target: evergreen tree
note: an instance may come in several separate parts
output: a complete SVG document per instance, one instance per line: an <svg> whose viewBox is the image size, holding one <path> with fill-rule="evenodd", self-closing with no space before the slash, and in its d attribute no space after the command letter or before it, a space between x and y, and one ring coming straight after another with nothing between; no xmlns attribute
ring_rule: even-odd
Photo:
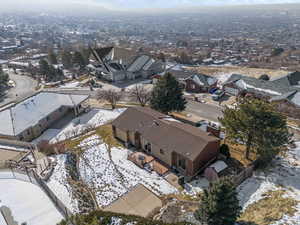
<svg viewBox="0 0 300 225"><path fill-rule="evenodd" d="M2 67L0 64L0 85L4 85L9 81L9 77L7 73L4 72Z"/></svg>
<svg viewBox="0 0 300 225"><path fill-rule="evenodd" d="M161 112L166 113L173 111L182 111L185 109L186 105L186 101L184 98L183 93L183 89L180 85L179 83L171 73L166 73L157 83L154 88L152 92L152 95L150 103L151 107L152 108Z"/></svg>
<svg viewBox="0 0 300 225"><path fill-rule="evenodd" d="M81 53L77 51L76 51L73 56L72 62L75 66L76 65L80 66L80 68L84 68L84 67L86 64L85 60Z"/></svg>
<svg viewBox="0 0 300 225"><path fill-rule="evenodd" d="M181 51L183 52L180 52L179 57L179 63L186 64L190 64L191 63L191 59L190 58L185 51Z"/></svg>
<svg viewBox="0 0 300 225"><path fill-rule="evenodd" d="M208 225L234 225L241 212L241 207L239 206L239 202L235 188L229 179L220 179L210 185L209 189L204 191L204 193L201 198L200 208L195 212L195 217L200 221Z"/></svg>
<svg viewBox="0 0 300 225"><path fill-rule="evenodd" d="M49 72L49 65L47 61L43 59L42 58L39 62L39 66L40 72L42 75L47 75Z"/></svg>
<svg viewBox="0 0 300 225"><path fill-rule="evenodd" d="M243 143L246 145L245 156L248 160L250 151L257 153L261 160L267 162L275 156L283 145L290 143L291 139L291 136L288 131L286 117L279 113L271 103L261 100L253 98L246 98L241 101L236 108L226 108L223 112L224 116L220 121L225 128L227 138L238 143Z"/></svg>
<svg viewBox="0 0 300 225"><path fill-rule="evenodd" d="M230 152L229 146L226 144L222 144L220 148L220 153L227 157L228 158L230 158L231 157Z"/></svg>
<svg viewBox="0 0 300 225"><path fill-rule="evenodd" d="M62 52L61 59L62 63L65 68L68 69L72 67L72 56L70 52L65 50Z"/></svg>
<svg viewBox="0 0 300 225"><path fill-rule="evenodd" d="M89 64L89 60L91 53L91 52L90 48L84 48L81 50L81 54L84 60L84 64L85 66Z"/></svg>
<svg viewBox="0 0 300 225"><path fill-rule="evenodd" d="M166 62L166 58L164 53L162 52L160 52L158 56L158 59L162 61L162 62Z"/></svg>
<svg viewBox="0 0 300 225"><path fill-rule="evenodd" d="M263 74L258 78L261 80L269 81L270 79L270 78L267 74Z"/></svg>
<svg viewBox="0 0 300 225"><path fill-rule="evenodd" d="M48 54L48 59L50 63L50 64L54 65L58 64L57 57L55 53L54 54L53 50L50 50Z"/></svg>
<svg viewBox="0 0 300 225"><path fill-rule="evenodd" d="M1 64L0 66L0 97L4 92L4 90L7 85L7 83L9 80L9 75L3 71Z"/></svg>

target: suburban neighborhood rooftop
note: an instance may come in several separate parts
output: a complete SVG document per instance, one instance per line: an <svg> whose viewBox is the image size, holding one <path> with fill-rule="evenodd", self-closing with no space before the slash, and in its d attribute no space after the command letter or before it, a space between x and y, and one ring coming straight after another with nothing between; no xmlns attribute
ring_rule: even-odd
<svg viewBox="0 0 300 225"><path fill-rule="evenodd" d="M2 111L0 111L0 119L1 123L0 130L0 134L15 136L21 133L28 128L35 125L42 119L47 117L51 113L57 110L62 106L71 107L75 106L81 103L86 100L90 96L86 95L65 94L46 92L40 92L36 94L18 103L17 103Z"/></svg>
<svg viewBox="0 0 300 225"><path fill-rule="evenodd" d="M206 147L208 143L213 142L219 139L213 136L208 133L203 131L198 128L175 120L170 117L149 108L141 107L135 107L133 108L129 108L115 120L114 119L113 125L123 130L137 131L143 135L147 140L160 146L161 148L179 153L183 155L191 160L193 160L198 156L200 151Z"/></svg>

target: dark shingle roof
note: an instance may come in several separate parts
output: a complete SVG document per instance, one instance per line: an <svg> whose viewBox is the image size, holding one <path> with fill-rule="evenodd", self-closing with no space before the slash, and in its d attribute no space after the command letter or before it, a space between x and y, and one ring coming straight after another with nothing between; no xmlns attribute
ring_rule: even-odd
<svg viewBox="0 0 300 225"><path fill-rule="evenodd" d="M283 76L281 76L270 81L277 85L284 86L295 86L300 84L300 72L296 71L294 72L293 72Z"/></svg>
<svg viewBox="0 0 300 225"><path fill-rule="evenodd" d="M190 77L186 79L190 79L192 80L196 83L201 86L209 86L215 83L216 81L217 83L217 79L213 77L203 74L195 74Z"/></svg>
<svg viewBox="0 0 300 225"><path fill-rule="evenodd" d="M112 51L113 47L107 47L103 48L98 48L94 49L98 56L102 59L104 58Z"/></svg>
<svg viewBox="0 0 300 225"><path fill-rule="evenodd" d="M185 79L193 75L194 73L190 71L183 70L179 70L169 69L165 71L167 72L165 73L170 73L177 79Z"/></svg>
<svg viewBox="0 0 300 225"><path fill-rule="evenodd" d="M295 90L295 87L293 87L283 82L280 82L276 83L272 81L268 81L262 80L252 77L245 76L238 74L234 74L224 83L226 84L231 83L235 83L236 85L241 85L241 90L243 88L241 84L245 83L247 86L246 90L250 92L257 93L266 96L272 96L281 95L288 92Z"/></svg>
<svg viewBox="0 0 300 225"><path fill-rule="evenodd" d="M133 108L129 108L122 114L118 118L113 121L113 125L124 131L128 131L139 132L147 140L151 143L166 151L172 152L176 152L188 158L193 161L198 157L201 152L209 143L218 141L219 139L213 136L212 136L196 127L175 121L166 115L145 107L135 107Z"/></svg>

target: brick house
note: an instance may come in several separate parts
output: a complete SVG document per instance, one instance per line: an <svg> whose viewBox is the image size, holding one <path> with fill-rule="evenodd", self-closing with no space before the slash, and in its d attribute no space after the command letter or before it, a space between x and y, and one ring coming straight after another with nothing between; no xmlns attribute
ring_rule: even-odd
<svg viewBox="0 0 300 225"><path fill-rule="evenodd" d="M123 142L127 145L135 146L136 148L145 152L153 156L163 164L177 171L187 177L193 177L205 168L210 163L217 158L219 152L220 140L214 136L199 129L199 128L177 121L166 115L153 110L149 108L137 107L129 108L126 111L113 121L112 125L114 136Z"/></svg>

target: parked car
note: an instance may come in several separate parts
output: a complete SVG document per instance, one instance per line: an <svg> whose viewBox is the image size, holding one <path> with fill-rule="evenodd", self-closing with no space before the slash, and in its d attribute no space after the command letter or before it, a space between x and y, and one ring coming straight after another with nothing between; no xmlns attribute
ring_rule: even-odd
<svg viewBox="0 0 300 225"><path fill-rule="evenodd" d="M225 92L221 90L217 90L217 92L216 90L212 96L212 99L215 101L219 101L225 94Z"/></svg>
<svg viewBox="0 0 300 225"><path fill-rule="evenodd" d="M216 87L209 90L210 95L211 94L213 94L219 89Z"/></svg>

